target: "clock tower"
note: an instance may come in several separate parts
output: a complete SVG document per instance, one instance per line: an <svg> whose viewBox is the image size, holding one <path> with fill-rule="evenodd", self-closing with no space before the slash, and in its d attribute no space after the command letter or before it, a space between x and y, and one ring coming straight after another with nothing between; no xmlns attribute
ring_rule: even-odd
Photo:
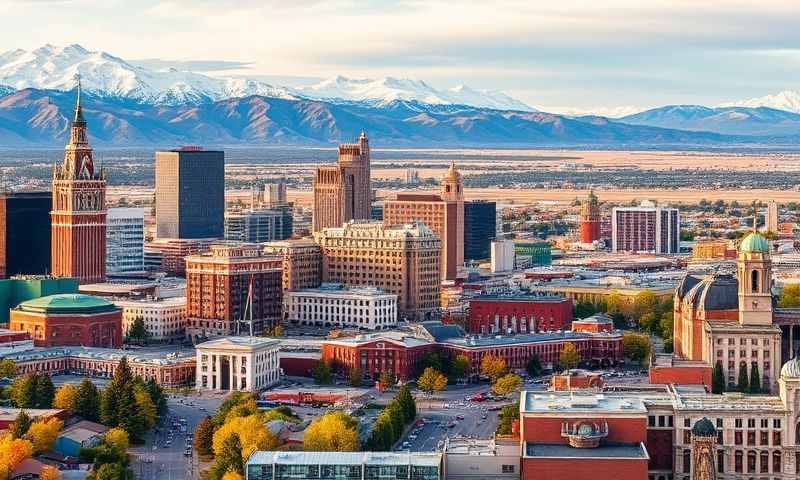
<svg viewBox="0 0 800 480"><path fill-rule="evenodd" d="M104 282L105 276L106 244L106 175L103 169L95 169L92 149L88 141L87 126L80 103L81 87L78 82L74 119L71 123L70 140L65 149L64 160L62 166L54 166L52 189L53 208L51 212L51 243L52 275L59 277L75 277L82 283Z"/></svg>

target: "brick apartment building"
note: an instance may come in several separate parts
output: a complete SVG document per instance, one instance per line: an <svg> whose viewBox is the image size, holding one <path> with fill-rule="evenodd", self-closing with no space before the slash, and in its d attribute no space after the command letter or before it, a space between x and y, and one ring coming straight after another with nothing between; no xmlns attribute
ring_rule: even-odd
<svg viewBox="0 0 800 480"><path fill-rule="evenodd" d="M532 295L503 296L497 295L483 295L469 300L469 318L467 324L467 332L472 333L488 334L495 333L532 333L545 331L568 330L572 319L573 308L572 300L562 296Z"/></svg>

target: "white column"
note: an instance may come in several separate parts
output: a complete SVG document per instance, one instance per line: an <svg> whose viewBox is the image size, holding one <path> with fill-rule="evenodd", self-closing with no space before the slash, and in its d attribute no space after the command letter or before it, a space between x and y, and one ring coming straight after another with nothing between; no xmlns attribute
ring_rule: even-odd
<svg viewBox="0 0 800 480"><path fill-rule="evenodd" d="M214 376L216 380L214 388L216 390L221 390L221 365L220 356L218 353L215 357L215 367Z"/></svg>

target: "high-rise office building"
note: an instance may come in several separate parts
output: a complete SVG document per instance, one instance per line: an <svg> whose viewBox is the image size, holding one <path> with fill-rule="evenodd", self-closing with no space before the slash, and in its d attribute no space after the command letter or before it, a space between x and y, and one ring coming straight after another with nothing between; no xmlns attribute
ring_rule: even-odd
<svg viewBox="0 0 800 480"><path fill-rule="evenodd" d="M144 271L144 208L109 208L107 218L106 265L106 275L118 275Z"/></svg>
<svg viewBox="0 0 800 480"><path fill-rule="evenodd" d="M777 233L779 226L778 205L776 201L770 200L767 205L767 209L765 229L770 232Z"/></svg>
<svg viewBox="0 0 800 480"><path fill-rule="evenodd" d="M226 240L238 241L250 243L259 243L277 240L282 240L291 237L293 229L293 211L289 205L276 206L272 208L226 211L225 216L225 228L224 235Z"/></svg>
<svg viewBox="0 0 800 480"><path fill-rule="evenodd" d="M339 146L337 164L318 167L315 171L313 179L314 202L313 209L313 230L317 232L328 227L340 227L346 222L353 219L370 219L372 194L370 183L370 151L367 136L362 131L357 144L343 144Z"/></svg>
<svg viewBox="0 0 800 480"><path fill-rule="evenodd" d="M407 224L414 221L421 221L428 227L440 238L442 247L440 263L442 278L452 280L457 277L458 269L464 262L464 243L465 239L463 185L460 173L456 170L455 165L451 163L450 167L441 182L441 195L423 194L398 194L395 200L384 201L383 222L387 226Z"/></svg>
<svg viewBox="0 0 800 480"><path fill-rule="evenodd" d="M224 151L206 151L196 147L184 147L169 151L160 151L155 153L156 237L163 238L196 239L201 238L222 238L224 233L224 213L225 209L224 186Z"/></svg>
<svg viewBox="0 0 800 480"><path fill-rule="evenodd" d="M671 254L679 252L679 236L680 228L679 213L677 209L657 207L651 202L643 202L639 207L615 207L612 212L612 247L614 252L633 252Z"/></svg>
<svg viewBox="0 0 800 480"><path fill-rule="evenodd" d="M52 196L50 192L10 192L0 194L0 278L23 274L43 275L50 272L51 257L51 223L50 212L52 205Z"/></svg>
<svg viewBox="0 0 800 480"><path fill-rule="evenodd" d="M580 238L582 243L593 243L601 238L600 230L601 224L599 203L597 197L590 191L588 198L582 202L581 206L580 229Z"/></svg>
<svg viewBox="0 0 800 480"><path fill-rule="evenodd" d="M515 245L513 240L503 239L497 239L492 241L490 246L491 254L491 260L490 267L492 273L502 273L514 271L515 261Z"/></svg>
<svg viewBox="0 0 800 480"><path fill-rule="evenodd" d="M58 277L76 277L82 283L91 283L103 281L105 277L106 235L106 175L104 169L96 169L93 160L93 152L88 140L87 127L80 103L80 86L79 84L74 118L71 124L70 140L65 149L63 165L54 167L52 187L51 236L51 273Z"/></svg>
<svg viewBox="0 0 800 480"><path fill-rule="evenodd" d="M282 309L282 279L283 259L276 255L263 255L260 246L251 244L237 246L213 245L210 252L186 257L187 334L194 337L237 335L260 335L280 321Z"/></svg>
<svg viewBox="0 0 800 480"><path fill-rule="evenodd" d="M420 321L433 317L440 307L440 254L441 242L432 230L419 221L409 224L385 227L381 222L367 221L351 221L340 227L327 228L314 234L322 250L322 278L324 282L342 283L348 286L371 286L398 295L398 310L400 319Z"/></svg>
<svg viewBox="0 0 800 480"><path fill-rule="evenodd" d="M496 203L483 200L477 200L464 202L464 256L465 260L481 260L490 258L490 249L491 241L496 237L497 219Z"/></svg>
<svg viewBox="0 0 800 480"><path fill-rule="evenodd" d="M270 207L287 204L287 185L281 180L276 183L268 184L264 184L264 202Z"/></svg>
<svg viewBox="0 0 800 480"><path fill-rule="evenodd" d="M319 287L321 282L322 255L320 247L313 239L307 238L297 239L269 242L263 246L263 252L268 255L279 255L283 260L283 291L292 291Z"/></svg>

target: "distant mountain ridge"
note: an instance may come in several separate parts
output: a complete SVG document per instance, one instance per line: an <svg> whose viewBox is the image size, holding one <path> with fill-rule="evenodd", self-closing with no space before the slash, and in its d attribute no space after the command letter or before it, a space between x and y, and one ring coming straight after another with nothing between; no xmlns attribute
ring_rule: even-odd
<svg viewBox="0 0 800 480"><path fill-rule="evenodd" d="M723 104L722 107L734 106L749 107L766 107L800 114L800 91L785 90L776 94L759 97Z"/></svg>
<svg viewBox="0 0 800 480"><path fill-rule="evenodd" d="M795 135L800 134L800 114L766 107L720 107L712 108L696 105L673 105L653 109L620 118L618 120L625 123L691 131L704 131L730 135L772 136L779 135Z"/></svg>

